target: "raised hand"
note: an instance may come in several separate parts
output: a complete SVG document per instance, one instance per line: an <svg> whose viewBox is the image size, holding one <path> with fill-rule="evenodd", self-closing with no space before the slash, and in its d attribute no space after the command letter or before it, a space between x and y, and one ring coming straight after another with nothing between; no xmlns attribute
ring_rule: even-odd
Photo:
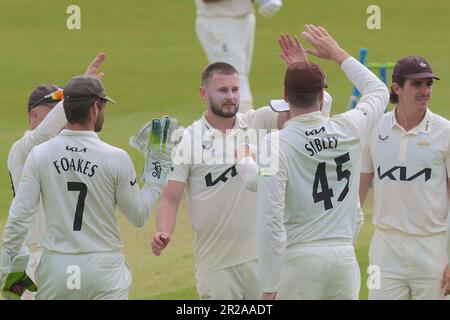
<svg viewBox="0 0 450 320"><path fill-rule="evenodd" d="M282 51L279 55L280 57L288 66L297 62L301 62L308 61L308 56L299 39L297 36L292 37L289 33L279 35L278 42Z"/></svg>
<svg viewBox="0 0 450 320"><path fill-rule="evenodd" d="M305 51L310 54L314 55L320 58L327 60L334 60L340 64L349 56L338 44L331 36L326 29L320 26L316 26L309 24L305 24L305 31L302 32L302 36L315 48L311 49L306 49Z"/></svg>
<svg viewBox="0 0 450 320"><path fill-rule="evenodd" d="M99 52L92 62L89 64L85 72L85 75L92 75L96 76L101 80L103 80L104 76L104 73L99 71L100 66L105 59L106 58L106 54L103 52Z"/></svg>
<svg viewBox="0 0 450 320"><path fill-rule="evenodd" d="M144 154L145 164L142 177L149 184L161 187L166 185L168 176L172 165L171 152L176 141L173 141L173 133L178 127L178 119L165 116L159 119L155 118L148 122L141 128L136 136L130 137L129 144Z"/></svg>

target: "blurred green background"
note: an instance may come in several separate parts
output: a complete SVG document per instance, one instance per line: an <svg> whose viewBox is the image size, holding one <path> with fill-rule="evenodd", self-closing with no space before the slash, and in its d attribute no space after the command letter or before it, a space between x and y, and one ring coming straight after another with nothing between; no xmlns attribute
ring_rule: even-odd
<svg viewBox="0 0 450 320"><path fill-rule="evenodd" d="M108 94L118 101L118 105L108 107L104 128L100 135L103 140L130 152L138 172L144 163L142 157L128 145L128 137L136 133L142 124L153 117L168 114L179 118L185 127L200 116L205 108L198 95L201 72L207 62L194 31L195 7L193 0L79 0L75 2L64 0L0 0L0 111L0 230L3 230L12 196L6 162L9 147L21 136L28 126L26 103L30 92L40 83L53 83L63 86L72 76L83 73L87 65L100 50L108 54L102 69L106 74L104 82ZM277 36L283 32L299 33L305 23L319 24L325 27L351 55L358 57L360 47L368 47L368 62L394 62L403 56L417 54L426 57L442 80L435 83L431 109L448 119L450 110L444 108L450 99L449 81L450 67L449 58L450 4L449 0L436 0L425 3L419 0L379 1L345 0L338 1L324 0L311 1L285 0L280 12L272 18L257 17L254 57L250 79L256 107L266 105L271 98L282 98L282 82L285 68L278 56ZM149 243L155 229L153 216L143 229L134 228L119 214L126 255L133 272L132 299L196 299L192 243L193 235L183 200L175 233L168 249L159 257L152 256ZM332 114L346 111L352 86L337 66L330 62L320 62L327 74L329 90L334 99ZM371 213L371 197L365 207L366 223L356 245L362 276L361 299L367 299L366 276L368 243L373 229L370 223ZM67 7L73 3L81 7L81 30L66 29ZM369 30L366 25L367 7L376 3L381 9L381 30Z"/></svg>

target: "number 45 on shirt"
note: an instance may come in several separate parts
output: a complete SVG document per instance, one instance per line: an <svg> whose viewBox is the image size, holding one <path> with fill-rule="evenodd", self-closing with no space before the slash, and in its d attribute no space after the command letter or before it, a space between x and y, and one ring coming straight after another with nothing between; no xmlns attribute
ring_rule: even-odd
<svg viewBox="0 0 450 320"><path fill-rule="evenodd" d="M329 188L328 179L326 173L326 162L322 162L318 164L315 174L315 177L313 185L312 195L315 203L323 201L325 210L333 209L333 205L331 199L334 195L333 189ZM342 165L350 160L349 152L345 154L334 159L336 166L337 180L340 181L343 179L346 179L346 184L344 188L336 201L342 201L347 195L350 187L348 187L351 174L350 170L342 170ZM320 184L320 193L318 190Z"/></svg>

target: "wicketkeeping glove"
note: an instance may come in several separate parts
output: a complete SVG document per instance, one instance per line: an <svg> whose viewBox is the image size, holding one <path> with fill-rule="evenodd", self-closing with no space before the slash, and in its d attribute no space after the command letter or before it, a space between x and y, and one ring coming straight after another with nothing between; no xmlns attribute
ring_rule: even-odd
<svg viewBox="0 0 450 320"><path fill-rule="evenodd" d="M145 163L141 179L147 183L159 187L165 186L167 182L167 178L172 166L171 154L173 147L172 134L178 127L178 119L165 116L160 119L154 118L142 127L136 136L131 137L129 140L129 144L144 154Z"/></svg>
<svg viewBox="0 0 450 320"><path fill-rule="evenodd" d="M19 253L12 260L10 255L2 251L1 259L0 272L0 285L3 297L10 300L20 300L21 295L17 294L13 289L14 285L19 284L28 290L32 292L36 292L37 288L33 281L28 277L25 271L28 263L29 257L29 252L27 248L23 247Z"/></svg>
<svg viewBox="0 0 450 320"><path fill-rule="evenodd" d="M272 16L278 12L282 5L282 1L280 0L259 0L259 13L263 16L268 17Z"/></svg>

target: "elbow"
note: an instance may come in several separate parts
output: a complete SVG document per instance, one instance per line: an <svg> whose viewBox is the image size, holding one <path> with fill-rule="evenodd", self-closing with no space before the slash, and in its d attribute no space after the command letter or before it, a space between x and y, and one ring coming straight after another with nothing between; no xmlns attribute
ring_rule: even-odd
<svg viewBox="0 0 450 320"><path fill-rule="evenodd" d="M389 91L385 83L380 80L379 81L379 85L376 89L377 94L381 97L379 98L382 99L383 104L386 105L387 105L389 101L390 95Z"/></svg>
<svg viewBox="0 0 450 320"><path fill-rule="evenodd" d="M386 106L389 102L390 96L390 94L387 87L383 83L383 101Z"/></svg>

